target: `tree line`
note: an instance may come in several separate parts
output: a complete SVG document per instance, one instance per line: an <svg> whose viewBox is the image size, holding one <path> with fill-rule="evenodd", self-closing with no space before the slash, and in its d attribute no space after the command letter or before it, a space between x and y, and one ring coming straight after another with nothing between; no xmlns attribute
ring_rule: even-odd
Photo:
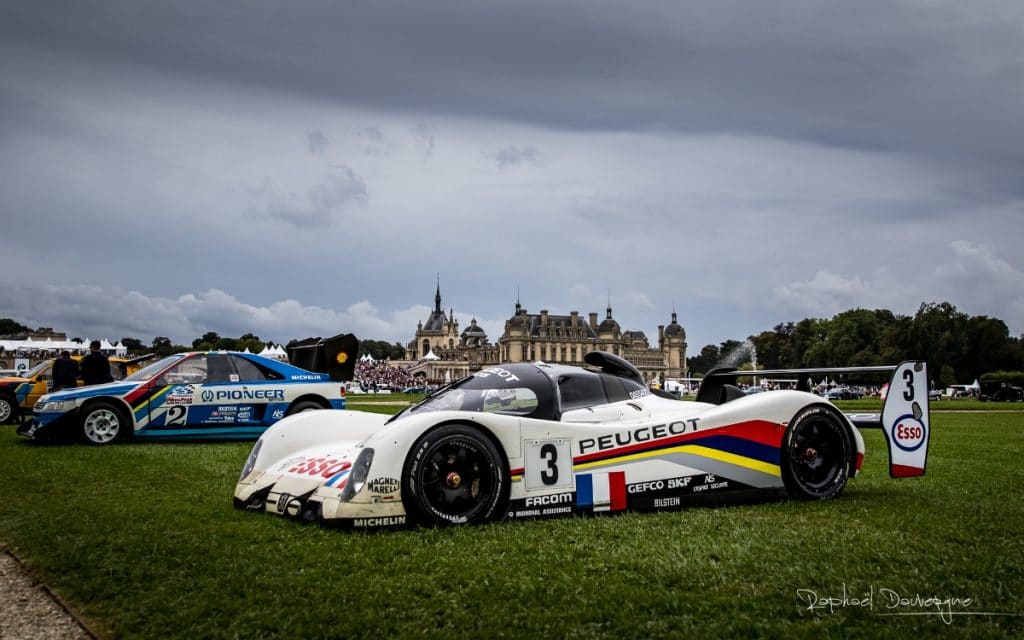
<svg viewBox="0 0 1024 640"><path fill-rule="evenodd" d="M940 386L971 382L987 373L1024 371L1024 336L1013 337L1003 320L986 316L969 316L947 302L922 304L913 316L899 315L887 310L851 309L829 319L811 318L784 323L743 340L728 340L718 345L706 345L696 356L686 359L692 375L700 375L717 366L729 355L739 349L753 347L759 369L888 365L911 359L927 360L933 384ZM174 344L169 338L157 335L148 346L137 338L123 337L120 342L134 355L153 353L159 356L190 350L231 350L258 353L272 344L249 332L235 339L210 331L192 341L191 346ZM378 360L403 360L407 351L401 344L369 339L360 340L359 356L369 355ZM29 328L11 319L0 318L0 335L28 332Z"/></svg>
<svg viewBox="0 0 1024 640"><path fill-rule="evenodd" d="M252 333L247 333L237 338L223 337L215 332L207 332L202 336L193 340L190 347L182 345L173 344L169 338L157 336L149 346L143 344L140 340L128 337L122 338L121 343L128 349L129 353L140 355L151 353L161 356L190 350L203 351L225 350L230 351L243 351L247 349L253 353L259 353L266 347L273 346L273 342L265 342ZM369 355L378 360L400 360L405 358L405 348L398 343L392 344L384 341L370 340L359 340L359 356ZM300 340L292 339L285 345L286 349Z"/></svg>
<svg viewBox="0 0 1024 640"><path fill-rule="evenodd" d="M842 312L829 319L809 318L796 322L780 323L772 329L748 337L747 342L755 348L757 366L761 369L888 365L911 359L927 360L932 381L937 387L971 382L990 372L1024 370L1024 337L1013 337L1002 320L985 316L969 316L947 302L922 304L913 316L898 315L886 310L855 309ZM686 359L691 372L705 372L717 365L731 352L742 347L744 342L729 340L718 346L706 345L697 356Z"/></svg>

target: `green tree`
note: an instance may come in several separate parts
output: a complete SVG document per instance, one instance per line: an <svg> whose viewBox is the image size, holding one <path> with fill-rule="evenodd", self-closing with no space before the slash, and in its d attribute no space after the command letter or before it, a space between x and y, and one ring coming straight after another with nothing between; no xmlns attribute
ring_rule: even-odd
<svg viewBox="0 0 1024 640"><path fill-rule="evenodd" d="M884 324L878 312L861 309L855 309L840 313L829 320L826 347L828 366L867 366L879 364L879 351L884 331Z"/></svg>
<svg viewBox="0 0 1024 640"><path fill-rule="evenodd" d="M793 323L783 324L779 323L772 330L763 332L750 338L756 349L759 369L793 368L795 364L792 358L792 337Z"/></svg>
<svg viewBox="0 0 1024 640"><path fill-rule="evenodd" d="M985 316L974 316L967 319L964 325L964 348L955 371L957 378L965 382L970 382L987 372L997 370L1010 370L1024 368L1015 356L1016 346L1010 337L1008 328L1003 321Z"/></svg>
<svg viewBox="0 0 1024 640"><path fill-rule="evenodd" d="M147 348L142 342L142 341L136 338L126 337L121 338L121 344L127 349L128 354L139 355L149 352Z"/></svg>
<svg viewBox="0 0 1024 640"><path fill-rule="evenodd" d="M237 349L243 351L247 349L253 353L258 353L263 350L266 345L264 343L259 337L251 333L241 335L237 342Z"/></svg>
<svg viewBox="0 0 1024 640"><path fill-rule="evenodd" d="M369 355L376 360L383 360L391 358L395 346L400 345L391 345L389 342L368 339L364 340L360 340L359 347L359 356ZM404 349L401 349L402 355L404 358Z"/></svg>
<svg viewBox="0 0 1024 640"><path fill-rule="evenodd" d="M397 342L393 344L390 350L390 358L393 360L404 360L406 356L406 350L404 346Z"/></svg>
<svg viewBox="0 0 1024 640"><path fill-rule="evenodd" d="M192 349L202 351L214 350L220 348L218 345L221 339L218 333L211 331L209 331L199 338L192 340Z"/></svg>
<svg viewBox="0 0 1024 640"><path fill-rule="evenodd" d="M933 376L938 375L947 364L959 375L958 366L966 349L965 330L968 318L966 314L957 311L956 307L946 301L942 303L922 303L914 317L910 337L910 352L914 357L927 359L929 370Z"/></svg>
<svg viewBox="0 0 1024 640"><path fill-rule="evenodd" d="M799 322L794 326L792 338L793 352L796 360L795 367L821 367L828 366L828 350L827 346L828 330L828 320L808 318Z"/></svg>
<svg viewBox="0 0 1024 640"><path fill-rule="evenodd" d="M887 322L883 330L879 352L880 361L887 364L895 363L914 358L912 345L913 327L913 317L897 315Z"/></svg>
<svg viewBox="0 0 1024 640"><path fill-rule="evenodd" d="M687 359L687 366L692 376L698 373L705 373L714 367L719 360L720 354L719 348L714 345L705 345L702 349L699 355Z"/></svg>
<svg viewBox="0 0 1024 640"><path fill-rule="evenodd" d="M0 336L4 335L17 334L31 331L30 328L12 319L6 318L0 318Z"/></svg>
<svg viewBox="0 0 1024 640"><path fill-rule="evenodd" d="M151 352L156 354L160 357L164 357L174 352L174 346L169 338L160 336L158 336L153 339L152 343Z"/></svg>

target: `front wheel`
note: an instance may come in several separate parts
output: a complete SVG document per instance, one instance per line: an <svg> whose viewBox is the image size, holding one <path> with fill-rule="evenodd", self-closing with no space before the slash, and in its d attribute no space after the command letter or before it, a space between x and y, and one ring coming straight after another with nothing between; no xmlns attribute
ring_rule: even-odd
<svg viewBox="0 0 1024 640"><path fill-rule="evenodd" d="M120 408L105 402L98 402L91 405L84 410L81 420L81 434L84 441L89 444L98 445L104 445L114 442L129 425Z"/></svg>
<svg viewBox="0 0 1024 640"><path fill-rule="evenodd" d="M454 424L436 428L420 438L411 450L403 471L403 502L411 521L431 525L472 524L490 522L502 514L509 495L509 478L507 468L499 451L489 438L476 429L466 425Z"/></svg>
<svg viewBox="0 0 1024 640"><path fill-rule="evenodd" d="M0 395L0 424L5 424L11 421L17 414L17 406L8 395Z"/></svg>
<svg viewBox="0 0 1024 640"><path fill-rule="evenodd" d="M783 440L782 453L782 477L790 497L808 500L826 500L839 496L848 480L853 456L851 438L847 425L831 410L822 406L813 406L804 409L791 421Z"/></svg>

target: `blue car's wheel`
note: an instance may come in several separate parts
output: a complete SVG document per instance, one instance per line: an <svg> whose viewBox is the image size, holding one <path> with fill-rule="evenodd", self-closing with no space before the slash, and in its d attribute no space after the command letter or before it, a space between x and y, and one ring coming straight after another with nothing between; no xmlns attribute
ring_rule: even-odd
<svg viewBox="0 0 1024 640"><path fill-rule="evenodd" d="M405 465L403 483L403 502L411 521L429 525L441 525L488 522L501 516L508 498L509 482L507 466L495 445L477 429L466 425L453 424L439 427L422 436L413 447Z"/></svg>
<svg viewBox="0 0 1024 640"><path fill-rule="evenodd" d="M106 402L98 402L85 408L82 413L80 426L82 438L86 443L96 445L104 445L114 442L127 427L127 420L119 408Z"/></svg>
<svg viewBox="0 0 1024 640"><path fill-rule="evenodd" d="M848 479L853 457L851 438L847 427L834 411L822 406L812 406L802 410L790 423L783 440L782 453L782 476L789 495L797 499L822 500L837 497L842 491Z"/></svg>
<svg viewBox="0 0 1024 640"><path fill-rule="evenodd" d="M291 415L302 412L323 409L324 407L316 402L312 401L303 401L297 403L288 409L286 415Z"/></svg>

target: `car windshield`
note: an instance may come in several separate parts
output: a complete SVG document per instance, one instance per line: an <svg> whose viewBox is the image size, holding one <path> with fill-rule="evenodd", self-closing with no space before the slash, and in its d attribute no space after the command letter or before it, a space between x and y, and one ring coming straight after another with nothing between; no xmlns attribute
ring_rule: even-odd
<svg viewBox="0 0 1024 640"><path fill-rule="evenodd" d="M538 406L537 396L531 389L524 387L517 387L497 389L470 389L453 386L429 397L417 406L410 408L409 414L442 411L469 411L523 415L531 414Z"/></svg>
<svg viewBox="0 0 1024 640"><path fill-rule="evenodd" d="M556 414L552 381L538 366L528 363L507 363L483 369L440 390L420 402L393 416L389 422L408 416L440 411L464 411L512 415L540 419L551 419Z"/></svg>
<svg viewBox="0 0 1024 640"><path fill-rule="evenodd" d="M147 381L155 376L174 363L181 360L186 356L183 354L175 354L164 358L147 366L124 378L125 381Z"/></svg>
<svg viewBox="0 0 1024 640"><path fill-rule="evenodd" d="M45 369L51 365L52 360L44 360L31 369L27 371L19 372L18 376L25 378L33 378Z"/></svg>

